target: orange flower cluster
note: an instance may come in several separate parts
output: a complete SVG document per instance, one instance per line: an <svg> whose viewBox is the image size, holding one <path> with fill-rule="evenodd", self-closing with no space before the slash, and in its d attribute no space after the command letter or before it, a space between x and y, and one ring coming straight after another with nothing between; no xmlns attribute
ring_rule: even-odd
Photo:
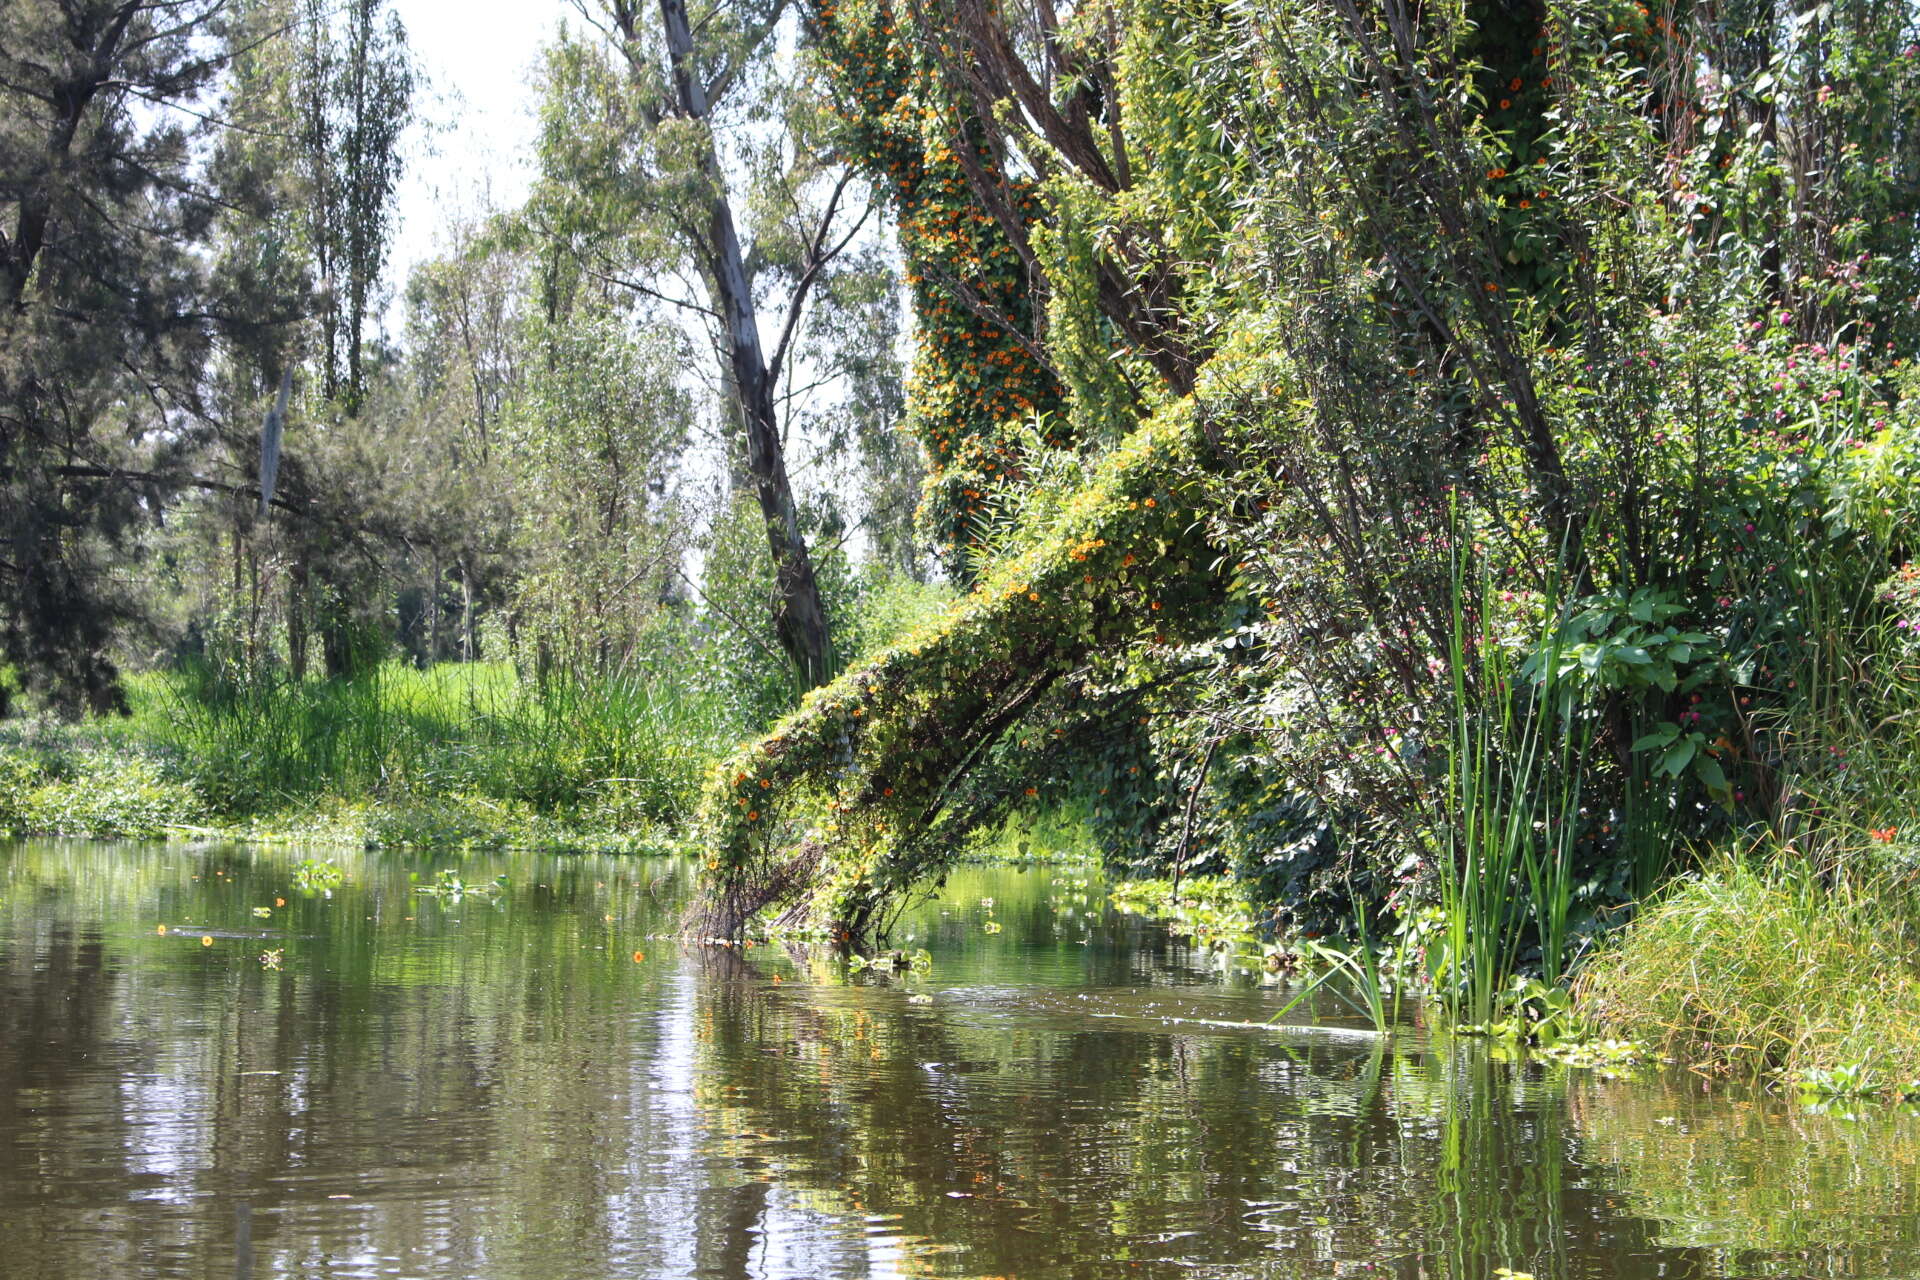
<svg viewBox="0 0 1920 1280"><path fill-rule="evenodd" d="M909 425L923 445L928 475L921 511L922 523L954 561L993 486L1020 480L1009 426L1034 417L1060 423L1061 387L1018 335L1034 331L1033 297L1018 253L995 217L975 200L967 178L968 162L1001 184L1015 215L1033 220L1041 211L1033 184L1002 173L971 121L954 113L942 75L912 38L899 30L890 0L815 0L809 11L809 32L826 65L839 108L843 145L865 166L896 207L916 323L917 346L908 385Z"/></svg>

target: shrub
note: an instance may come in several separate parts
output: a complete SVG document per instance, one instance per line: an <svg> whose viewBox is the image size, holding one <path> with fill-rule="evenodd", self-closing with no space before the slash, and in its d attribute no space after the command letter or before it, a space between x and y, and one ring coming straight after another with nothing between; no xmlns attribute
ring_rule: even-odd
<svg viewBox="0 0 1920 1280"><path fill-rule="evenodd" d="M82 835L106 837L153 838L163 836L172 828L194 825L204 820L206 805L192 786L168 775L155 761L133 754L99 752L86 754L60 770L22 768L15 756L0 757L0 812L0 822L23 834Z"/></svg>

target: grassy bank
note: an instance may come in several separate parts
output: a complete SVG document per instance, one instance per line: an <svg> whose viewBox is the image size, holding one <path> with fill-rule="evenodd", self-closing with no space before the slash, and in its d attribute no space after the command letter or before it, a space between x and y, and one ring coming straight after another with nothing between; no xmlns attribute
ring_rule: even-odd
<svg viewBox="0 0 1920 1280"><path fill-rule="evenodd" d="M230 682L205 669L141 675L130 682L131 716L69 725L28 721L0 727L0 827L16 833L151 837L216 833L248 839L293 839L380 845L572 848L653 848L669 842L709 763L745 729L718 698L675 678L670 670L635 669L597 678L520 679L506 664L447 665L424 671L392 663L352 680Z"/></svg>
<svg viewBox="0 0 1920 1280"><path fill-rule="evenodd" d="M1771 1075L1844 1093L1905 1088L1920 1077L1920 923L1913 877L1888 868L1823 871L1802 857L1776 849L1744 856L1725 854L1657 895L1580 976L1575 988L1583 1009L1682 1060L1722 1072Z"/></svg>
<svg viewBox="0 0 1920 1280"><path fill-rule="evenodd" d="M1772 811L1703 862L1650 896L1577 978L1576 993L1592 1014L1704 1067L1731 1073L1764 1074L1838 1093L1902 1092L1920 1077L1920 840L1920 664L1914 570L1905 567L1878 593L1887 613L1865 625L1850 626L1842 610L1810 611L1805 659L1797 666L1793 702L1757 725L1756 742L1775 741Z"/></svg>

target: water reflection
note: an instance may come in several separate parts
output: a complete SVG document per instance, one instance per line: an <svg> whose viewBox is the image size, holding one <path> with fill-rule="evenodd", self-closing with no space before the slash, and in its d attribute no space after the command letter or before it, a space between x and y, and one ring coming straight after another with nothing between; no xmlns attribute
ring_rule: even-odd
<svg viewBox="0 0 1920 1280"><path fill-rule="evenodd" d="M469 885L509 874L505 892L452 898L418 891L447 860L355 857L332 895L296 888L297 852L31 842L0 849L0 1275L666 1277L1490 1276L1501 1265L1543 1276L1903 1275L1920 1267L1920 1120L1877 1108L1851 1120L1668 1077L1622 1083L1492 1061L1474 1047L1378 1040L1324 1009L1324 1029L1246 1031L1284 1000L1251 977L1219 975L1055 872L968 871L909 927L936 958L931 973L846 975L805 950L684 951L665 934L691 881L684 865L587 858L460 864Z"/></svg>

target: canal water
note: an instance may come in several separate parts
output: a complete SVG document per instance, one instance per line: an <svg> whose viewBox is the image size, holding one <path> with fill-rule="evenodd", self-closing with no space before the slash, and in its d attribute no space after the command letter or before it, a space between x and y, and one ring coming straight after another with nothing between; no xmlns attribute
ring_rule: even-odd
<svg viewBox="0 0 1920 1280"><path fill-rule="evenodd" d="M1290 992L1108 909L1098 876L1083 868L968 868L910 916L895 941L931 956L924 970L856 973L804 948L686 949L669 935L694 880L691 864L663 860L346 855L204 844L0 843L0 1275L27 1277L798 1277L1448 1277L1819 1277L1920 1275L1920 1113L1875 1103L1820 1112L1763 1091L1701 1081L1679 1064L1614 1079L1588 1070L1496 1060L1484 1045L1429 1036L1415 1023L1384 1041L1334 1004L1303 1005L1268 1027Z"/></svg>

